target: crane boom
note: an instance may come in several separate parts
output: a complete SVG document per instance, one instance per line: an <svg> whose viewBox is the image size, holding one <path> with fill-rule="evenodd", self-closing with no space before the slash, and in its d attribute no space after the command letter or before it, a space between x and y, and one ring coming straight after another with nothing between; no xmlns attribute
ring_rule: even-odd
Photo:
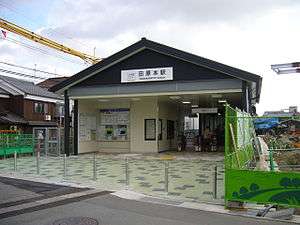
<svg viewBox="0 0 300 225"><path fill-rule="evenodd" d="M76 50L63 45L44 37L26 29L0 18L0 27L6 30L26 38L30 40L54 49L71 55L76 56L91 64L94 64L100 61L101 59L94 56L89 55Z"/></svg>

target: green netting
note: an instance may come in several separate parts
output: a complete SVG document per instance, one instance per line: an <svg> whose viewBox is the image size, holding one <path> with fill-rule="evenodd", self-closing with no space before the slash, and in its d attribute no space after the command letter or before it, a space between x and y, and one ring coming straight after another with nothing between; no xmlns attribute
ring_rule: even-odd
<svg viewBox="0 0 300 225"><path fill-rule="evenodd" d="M234 109L227 105L225 115L225 167L233 169L234 168L244 169L248 167L251 161L254 157L254 153L253 144L255 133L252 117L248 114L241 111L237 109Z"/></svg>
<svg viewBox="0 0 300 225"><path fill-rule="evenodd" d="M16 152L20 154L21 153L33 153L34 147L34 139L32 134L0 134L0 156L7 156L13 154Z"/></svg>

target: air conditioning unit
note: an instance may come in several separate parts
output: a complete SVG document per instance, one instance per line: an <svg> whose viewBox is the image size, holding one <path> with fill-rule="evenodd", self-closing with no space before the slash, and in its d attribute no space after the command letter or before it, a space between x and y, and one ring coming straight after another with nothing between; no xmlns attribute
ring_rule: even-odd
<svg viewBox="0 0 300 225"><path fill-rule="evenodd" d="M47 121L51 121L51 115L45 115L45 120Z"/></svg>

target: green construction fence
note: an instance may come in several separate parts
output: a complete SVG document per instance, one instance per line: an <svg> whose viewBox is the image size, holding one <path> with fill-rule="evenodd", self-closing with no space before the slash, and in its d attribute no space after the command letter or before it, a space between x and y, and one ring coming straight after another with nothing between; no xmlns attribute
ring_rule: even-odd
<svg viewBox="0 0 300 225"><path fill-rule="evenodd" d="M225 114L225 200L226 204L231 201L248 202L262 204L272 204L290 207L300 207L300 173L295 171L265 171L256 169L256 154L254 146L257 140L255 132L253 120L254 118L250 115L239 110L226 105Z"/></svg>
<svg viewBox="0 0 300 225"><path fill-rule="evenodd" d="M0 157L9 156L17 152L18 154L33 153L35 144L34 139L32 134L17 134L13 133L15 134L0 134Z"/></svg>

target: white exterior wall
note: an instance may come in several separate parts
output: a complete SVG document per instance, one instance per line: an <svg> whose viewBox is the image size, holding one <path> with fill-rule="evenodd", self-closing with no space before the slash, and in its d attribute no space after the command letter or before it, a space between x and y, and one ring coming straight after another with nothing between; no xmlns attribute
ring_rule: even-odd
<svg viewBox="0 0 300 225"><path fill-rule="evenodd" d="M142 99L141 101L136 101L131 103L130 115L131 125L131 134L130 138L131 142L131 152L144 153L153 153L158 152L157 147L157 140L149 141L145 141L145 133L144 120L147 119L157 119L158 115L158 111L157 98L155 97L153 98Z"/></svg>
<svg viewBox="0 0 300 225"><path fill-rule="evenodd" d="M179 121L179 112L177 107L176 104L164 103L159 102L159 109L158 118L163 120L162 121L162 140L159 140L158 147L159 145L159 152L163 151L176 149L177 145L177 138L176 125L176 121ZM174 121L174 126L175 130L174 135L174 139L167 139L167 120L171 120Z"/></svg>

